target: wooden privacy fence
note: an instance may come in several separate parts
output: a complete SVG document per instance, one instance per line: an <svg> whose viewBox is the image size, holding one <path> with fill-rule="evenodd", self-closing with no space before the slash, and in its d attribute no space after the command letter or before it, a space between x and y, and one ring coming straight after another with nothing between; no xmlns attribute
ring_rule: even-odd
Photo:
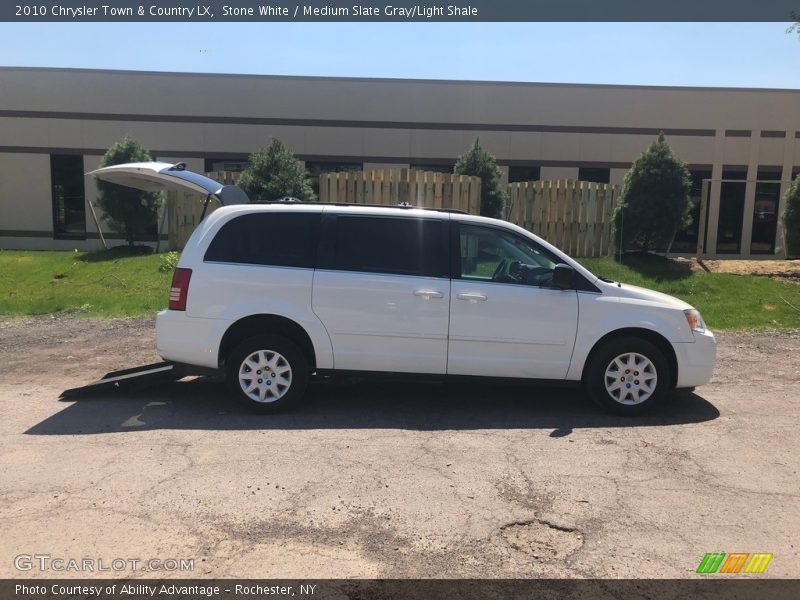
<svg viewBox="0 0 800 600"><path fill-rule="evenodd" d="M581 181L561 180L511 183L508 188L509 197L506 206L506 219L536 234L574 257L596 257L612 255L614 251L614 243L612 214L619 192L619 186Z"/></svg>
<svg viewBox="0 0 800 600"><path fill-rule="evenodd" d="M205 197L199 194L195 194L179 192L168 192L166 196L167 202L168 240L169 250L182 251L189 237L199 223L202 215L205 202ZM207 176L220 182L225 185L235 185L242 173L227 171L206 173ZM221 206L216 198L212 198L209 203L206 216Z"/></svg>
<svg viewBox="0 0 800 600"><path fill-rule="evenodd" d="M474 214L479 214L481 178L469 176L402 168L367 171L359 171L324 173L319 176L319 199L323 202L343 202L363 204L397 205L402 202L425 208L455 209Z"/></svg>
<svg viewBox="0 0 800 600"><path fill-rule="evenodd" d="M196 227L200 222L206 198L200 195L183 192L167 192L167 199L168 238L170 250L181 251ZM220 206L219 201L212 197L209 203L206 216Z"/></svg>
<svg viewBox="0 0 800 600"><path fill-rule="evenodd" d="M206 173L206 176L219 182L225 185L236 185L241 177L242 173L238 171L218 171L214 172L210 172Z"/></svg>
<svg viewBox="0 0 800 600"><path fill-rule="evenodd" d="M507 220L530 231L575 257L596 257L612 255L614 243L612 213L619 194L619 186L569 180L512 183L508 187L508 197L504 215ZM381 170L324 173L319 176L319 199L323 202L344 202L362 204L396 205L402 202L428 208L458 209L471 214L480 213L480 178L461 175L406 169L385 169ZM168 196L168 229L170 250L181 250L200 220L205 199L199 195L171 192ZM240 176L239 172L213 172L206 175L227 185L236 184ZM219 203L212 198L207 214L218 208Z"/></svg>

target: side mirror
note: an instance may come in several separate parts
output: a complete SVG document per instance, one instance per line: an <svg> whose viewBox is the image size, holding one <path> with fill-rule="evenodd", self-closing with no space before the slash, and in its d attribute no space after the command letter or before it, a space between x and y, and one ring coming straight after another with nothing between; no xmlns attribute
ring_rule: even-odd
<svg viewBox="0 0 800 600"><path fill-rule="evenodd" d="M555 266L553 273L552 283L553 287L561 289L573 289L575 286L575 271L571 266L561 263Z"/></svg>

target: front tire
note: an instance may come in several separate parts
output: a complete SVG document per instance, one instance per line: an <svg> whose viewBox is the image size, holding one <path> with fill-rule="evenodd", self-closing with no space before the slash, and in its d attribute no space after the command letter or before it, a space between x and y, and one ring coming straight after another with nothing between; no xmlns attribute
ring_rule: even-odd
<svg viewBox="0 0 800 600"><path fill-rule="evenodd" d="M609 412L627 416L637 415L651 409L668 397L671 387L671 374L668 361L660 349L646 340L635 337L625 337L609 340L594 354L588 367L585 383L586 389L593 401Z"/></svg>
<svg viewBox="0 0 800 600"><path fill-rule="evenodd" d="M288 338L276 335L258 335L245 340L235 347L226 361L227 383L238 401L252 410L261 413L274 413L294 407L300 403L304 395L309 380L309 368L307 359L298 346Z"/></svg>

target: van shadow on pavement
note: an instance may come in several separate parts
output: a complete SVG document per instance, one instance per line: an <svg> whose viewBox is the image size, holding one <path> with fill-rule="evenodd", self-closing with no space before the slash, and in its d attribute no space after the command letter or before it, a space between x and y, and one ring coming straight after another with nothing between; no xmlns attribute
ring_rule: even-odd
<svg viewBox="0 0 800 600"><path fill-rule="evenodd" d="M66 408L25 431L30 435L68 435L167 429L212 430L404 429L421 430L552 429L551 437L568 436L574 428L654 426L699 423L716 419L720 413L714 406L697 394L683 393L642 417L620 417L603 413L580 390L522 385L393 382L319 383L310 385L305 404L293 412L270 415L255 414L240 406L221 383L199 378L121 394L108 393L67 403Z"/></svg>

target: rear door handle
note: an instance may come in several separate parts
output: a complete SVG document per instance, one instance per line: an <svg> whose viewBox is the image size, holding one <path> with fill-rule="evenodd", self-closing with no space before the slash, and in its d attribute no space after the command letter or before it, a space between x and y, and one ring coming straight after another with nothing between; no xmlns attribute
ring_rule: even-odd
<svg viewBox="0 0 800 600"><path fill-rule="evenodd" d="M435 290L425 289L420 289L413 292L415 296L421 297L425 299L437 298L438 299L443 298L443 293Z"/></svg>
<svg viewBox="0 0 800 600"><path fill-rule="evenodd" d="M472 303L475 303L479 301L487 301L487 296L482 294L476 293L459 293L457 296L458 299L468 301Z"/></svg>

